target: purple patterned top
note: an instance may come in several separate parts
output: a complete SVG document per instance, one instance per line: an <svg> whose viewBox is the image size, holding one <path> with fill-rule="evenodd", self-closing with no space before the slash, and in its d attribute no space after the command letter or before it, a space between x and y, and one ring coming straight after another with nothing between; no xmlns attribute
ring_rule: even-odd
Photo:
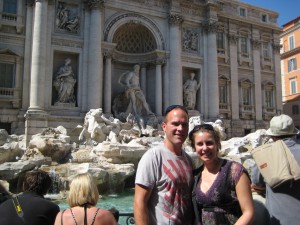
<svg viewBox="0 0 300 225"><path fill-rule="evenodd" d="M200 185L202 181L201 176L196 186L196 198L199 209L202 209L202 224L207 225L234 224L241 215L242 214L235 189L235 187L241 176L244 173L248 174L246 170L240 163L224 159L218 175L217 176L212 185L206 193L203 193L200 189Z"/></svg>

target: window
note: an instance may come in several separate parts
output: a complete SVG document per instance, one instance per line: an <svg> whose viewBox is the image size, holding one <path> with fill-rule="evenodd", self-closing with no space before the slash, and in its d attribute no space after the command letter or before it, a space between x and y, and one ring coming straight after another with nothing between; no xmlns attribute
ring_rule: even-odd
<svg viewBox="0 0 300 225"><path fill-rule="evenodd" d="M17 14L17 0L4 0L3 3L3 12L13 14Z"/></svg>
<svg viewBox="0 0 300 225"><path fill-rule="evenodd" d="M242 8L240 8L239 11L240 16L246 17L246 9Z"/></svg>
<svg viewBox="0 0 300 225"><path fill-rule="evenodd" d="M251 91L250 87L245 87L242 89L243 95L243 105L251 105Z"/></svg>
<svg viewBox="0 0 300 225"><path fill-rule="evenodd" d="M220 49L224 49L224 36L223 32L217 32L217 48Z"/></svg>
<svg viewBox="0 0 300 225"><path fill-rule="evenodd" d="M265 42L263 42L263 57L265 58L269 58L270 57L269 50L269 43Z"/></svg>
<svg viewBox="0 0 300 225"><path fill-rule="evenodd" d="M296 84L297 86L296 79L297 78L292 78L291 80L290 78L290 94L296 94L297 93Z"/></svg>
<svg viewBox="0 0 300 225"><path fill-rule="evenodd" d="M292 108L292 114L294 115L298 115L299 113L299 105L293 105Z"/></svg>
<svg viewBox="0 0 300 225"><path fill-rule="evenodd" d="M294 36L290 36L289 39L289 50L291 50L295 48L294 43Z"/></svg>
<svg viewBox="0 0 300 225"><path fill-rule="evenodd" d="M296 70L297 68L296 58L292 58L288 60L288 72L290 72Z"/></svg>
<svg viewBox="0 0 300 225"><path fill-rule="evenodd" d="M267 15L263 14L261 18L263 22L267 22Z"/></svg>
<svg viewBox="0 0 300 225"><path fill-rule="evenodd" d="M245 54L248 54L248 49L247 38L245 37L241 37L240 40L241 52Z"/></svg>
<svg viewBox="0 0 300 225"><path fill-rule="evenodd" d="M266 89L265 92L265 101L266 107L271 108L275 107L274 106L273 90L271 89Z"/></svg>
<svg viewBox="0 0 300 225"><path fill-rule="evenodd" d="M0 63L0 87L7 88L14 88L15 84L14 77L14 64Z"/></svg>
<svg viewBox="0 0 300 225"><path fill-rule="evenodd" d="M227 86L223 85L221 86L219 86L219 102L223 104L226 104L227 102Z"/></svg>

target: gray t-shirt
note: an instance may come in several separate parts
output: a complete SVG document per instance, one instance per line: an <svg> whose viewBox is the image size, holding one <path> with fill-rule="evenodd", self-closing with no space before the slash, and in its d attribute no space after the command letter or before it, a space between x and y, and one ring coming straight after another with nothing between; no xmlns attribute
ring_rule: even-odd
<svg viewBox="0 0 300 225"><path fill-rule="evenodd" d="M191 224L192 217L191 190L193 181L191 160L187 154L182 150L182 156L176 156L163 145L159 145L159 146L149 149L143 156L139 163L136 175L135 183L151 188L152 190L148 205L150 225L187 225Z"/></svg>

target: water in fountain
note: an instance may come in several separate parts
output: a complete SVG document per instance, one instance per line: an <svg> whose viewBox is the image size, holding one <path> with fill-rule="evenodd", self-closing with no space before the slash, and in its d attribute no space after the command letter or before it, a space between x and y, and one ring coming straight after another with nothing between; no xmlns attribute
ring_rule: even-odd
<svg viewBox="0 0 300 225"><path fill-rule="evenodd" d="M50 176L52 180L52 184L48 192L50 194L58 194L61 189L62 183L60 179L59 173L58 175L55 170L56 169L51 169L49 172L49 176Z"/></svg>

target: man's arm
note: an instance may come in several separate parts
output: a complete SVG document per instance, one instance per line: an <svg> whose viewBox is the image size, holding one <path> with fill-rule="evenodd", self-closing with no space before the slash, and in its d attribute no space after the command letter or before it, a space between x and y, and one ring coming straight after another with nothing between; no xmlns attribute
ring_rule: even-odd
<svg viewBox="0 0 300 225"><path fill-rule="evenodd" d="M134 212L135 224L138 225L149 225L148 208L148 203L152 190L152 189L146 187L138 184L135 185L134 205Z"/></svg>

